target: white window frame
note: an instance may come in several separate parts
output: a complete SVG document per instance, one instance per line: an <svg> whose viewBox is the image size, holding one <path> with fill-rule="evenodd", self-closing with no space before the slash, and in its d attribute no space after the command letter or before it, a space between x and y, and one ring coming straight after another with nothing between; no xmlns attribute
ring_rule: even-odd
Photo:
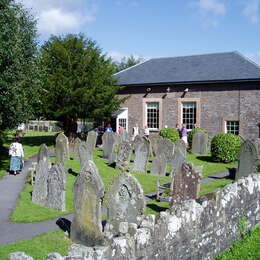
<svg viewBox="0 0 260 260"><path fill-rule="evenodd" d="M149 130L159 130L160 124L159 119L160 121L160 106L159 102L146 102L146 125L148 126ZM158 110L156 114L157 119L156 117L156 119L158 126L159 127L152 127L154 128L149 127L148 120L148 114L149 104L156 104L157 108L155 109ZM151 107L150 108L151 110Z"/></svg>
<svg viewBox="0 0 260 260"><path fill-rule="evenodd" d="M230 120L228 119L224 121L225 127L224 128L224 132L227 133L232 133L238 135L240 134L240 129L241 125L240 127L240 121L239 120L231 119ZM228 122L237 122L238 124L238 131L236 134L235 131L233 132L229 132L228 129Z"/></svg>
<svg viewBox="0 0 260 260"><path fill-rule="evenodd" d="M125 119L126 121L126 125L125 129L128 133L128 108L126 107L120 108L121 112L122 111L121 113L117 115L116 122L116 130L118 133L119 126L120 124L119 123L120 119Z"/></svg>
<svg viewBox="0 0 260 260"><path fill-rule="evenodd" d="M197 103L194 101L183 101L181 105L182 105L181 114L181 120L182 124L185 124L188 131L191 131L194 127L194 126L197 122ZM191 103L195 104L195 115L193 117L193 121L195 118L195 120L192 124L192 128L188 127L189 125L189 124L184 122L184 116L183 118L184 113L184 109L185 103Z"/></svg>

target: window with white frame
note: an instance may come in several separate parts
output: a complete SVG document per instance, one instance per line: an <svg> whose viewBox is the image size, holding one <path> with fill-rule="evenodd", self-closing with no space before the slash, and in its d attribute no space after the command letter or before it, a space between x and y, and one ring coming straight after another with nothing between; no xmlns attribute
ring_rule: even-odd
<svg viewBox="0 0 260 260"><path fill-rule="evenodd" d="M197 111L196 106L196 102L182 102L182 123L186 125L187 130L192 130L194 127L196 123L196 115Z"/></svg>
<svg viewBox="0 0 260 260"><path fill-rule="evenodd" d="M232 133L238 135L239 135L239 121L237 120L228 120L226 121L225 122L225 132L228 133Z"/></svg>
<svg viewBox="0 0 260 260"><path fill-rule="evenodd" d="M147 125L149 129L154 129L158 130L159 128L159 102L147 102L146 105L146 117Z"/></svg>
<svg viewBox="0 0 260 260"><path fill-rule="evenodd" d="M121 126L125 129L127 129L127 119L125 118L119 118L118 123L119 121L119 126Z"/></svg>

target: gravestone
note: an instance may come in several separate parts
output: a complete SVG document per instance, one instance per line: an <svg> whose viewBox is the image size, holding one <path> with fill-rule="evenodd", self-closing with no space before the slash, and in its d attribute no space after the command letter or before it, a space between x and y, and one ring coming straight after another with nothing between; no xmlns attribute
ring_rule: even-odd
<svg viewBox="0 0 260 260"><path fill-rule="evenodd" d="M139 145L143 143L143 137L142 137L139 135L135 136L135 137L133 141L133 150L136 151L139 146Z"/></svg>
<svg viewBox="0 0 260 260"><path fill-rule="evenodd" d="M192 140L192 153L197 154L206 154L208 151L208 134L202 131L196 131L198 132L194 133Z"/></svg>
<svg viewBox="0 0 260 260"><path fill-rule="evenodd" d="M109 151L110 150L112 151L109 153L108 160L108 164L111 165L116 163L118 153L119 149L119 145L121 142L121 138L118 134L114 133L113 134L108 140Z"/></svg>
<svg viewBox="0 0 260 260"><path fill-rule="evenodd" d="M146 205L146 201L143 192L142 187L134 176L128 173L121 173L113 178L105 195L103 204L107 209L107 223L109 226L109 230L118 235L119 223L122 222L134 223L138 224L138 216L144 215Z"/></svg>
<svg viewBox="0 0 260 260"><path fill-rule="evenodd" d="M79 153L79 147L81 143L81 139L77 137L74 142L74 159L76 160L80 160Z"/></svg>
<svg viewBox="0 0 260 260"><path fill-rule="evenodd" d="M103 156L104 159L108 159L110 154L112 153L113 145L112 145L114 141L114 133L110 132L105 132L102 137Z"/></svg>
<svg viewBox="0 0 260 260"><path fill-rule="evenodd" d="M32 202L41 205L45 205L46 200L48 192L47 181L48 181L49 169L49 161L47 160L40 160L37 166L36 167L35 182L33 187L32 198Z"/></svg>
<svg viewBox="0 0 260 260"><path fill-rule="evenodd" d="M150 150L150 144L149 139L145 138L147 137L142 137L140 141L142 141L137 143L136 143L134 164L132 170L138 172L146 173L146 170L148 158ZM138 143L138 147L137 145Z"/></svg>
<svg viewBox="0 0 260 260"><path fill-rule="evenodd" d="M247 140L241 145L239 155L238 169L236 173L235 180L237 180L242 177L247 177L249 174L256 173L258 160L257 148L254 142L250 141L251 140Z"/></svg>
<svg viewBox="0 0 260 260"><path fill-rule="evenodd" d="M85 163L89 161L89 160L93 161L92 149L88 146L86 142L81 142L79 145L79 155L80 165L80 169L82 169Z"/></svg>
<svg viewBox="0 0 260 260"><path fill-rule="evenodd" d="M131 143L127 142L123 142L118 145L118 151L116 163L116 168L117 168L123 171L128 170L129 165L130 161L130 159L132 152L132 147Z"/></svg>
<svg viewBox="0 0 260 260"><path fill-rule="evenodd" d="M166 157L164 153L157 153L156 157L153 158L152 165L151 174L157 175L164 176L166 175L167 161Z"/></svg>
<svg viewBox="0 0 260 260"><path fill-rule="evenodd" d="M49 171L47 182L47 195L46 200L44 204L46 207L64 211L66 210L66 196L65 198L66 192L66 174L63 167L60 165L53 165Z"/></svg>
<svg viewBox="0 0 260 260"><path fill-rule="evenodd" d="M47 146L44 144L42 144L39 149L39 151L37 157L37 162L39 163L40 160L49 160L49 154Z"/></svg>
<svg viewBox="0 0 260 260"><path fill-rule="evenodd" d="M255 146L256 146L258 158L258 162L257 165L258 163L257 170L258 171L260 172L260 138L256 138L254 141Z"/></svg>
<svg viewBox="0 0 260 260"><path fill-rule="evenodd" d="M152 153L151 151L151 155L155 157L157 154L159 148L158 146L160 143L164 138L160 136L158 136L150 138L151 147Z"/></svg>
<svg viewBox="0 0 260 260"><path fill-rule="evenodd" d="M175 175L175 171L176 173L177 169L181 168L181 167L186 160L186 158L179 146L175 146L174 156L173 157L172 164L172 168L171 177L174 177Z"/></svg>
<svg viewBox="0 0 260 260"><path fill-rule="evenodd" d="M180 140L175 141L175 147L178 147L181 152L186 159L187 150L187 146L183 140L182 139L178 139Z"/></svg>
<svg viewBox="0 0 260 260"><path fill-rule="evenodd" d="M128 142L130 140L129 137L128 133L125 129L120 135L121 141L124 142Z"/></svg>
<svg viewBox="0 0 260 260"><path fill-rule="evenodd" d="M167 161L167 163L170 163L172 160L174 155L175 145L173 142L166 138L162 138L158 141L157 146L157 154L159 153L163 153Z"/></svg>
<svg viewBox="0 0 260 260"><path fill-rule="evenodd" d="M175 176L174 175L172 186L171 184L172 190L172 200L171 205L181 204L183 201L191 199L195 199L198 197L200 188L200 175L201 167L193 167L192 163L183 163L181 167L177 169Z"/></svg>
<svg viewBox="0 0 260 260"><path fill-rule="evenodd" d="M89 131L87 137L87 142L86 140L87 145L91 148L90 149L94 150L96 146L97 138L97 133L94 131Z"/></svg>
<svg viewBox="0 0 260 260"><path fill-rule="evenodd" d="M88 161L81 170L80 174L77 176L76 181L74 185L74 217L71 225L71 229L70 236L73 241L77 243L81 243L85 245L90 246L103 245L104 239L102 232L102 223L101 200L104 195L104 185L99 175L98 170L93 161Z"/></svg>
<svg viewBox="0 0 260 260"><path fill-rule="evenodd" d="M61 133L57 136L56 140L56 144L55 148L56 154L56 163L61 163L59 164L64 165L64 161L69 159L69 145L68 138L62 133Z"/></svg>

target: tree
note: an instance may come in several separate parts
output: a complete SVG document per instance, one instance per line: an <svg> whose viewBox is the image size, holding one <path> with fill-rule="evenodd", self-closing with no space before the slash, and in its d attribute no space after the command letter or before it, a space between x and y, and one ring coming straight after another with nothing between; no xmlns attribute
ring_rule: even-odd
<svg viewBox="0 0 260 260"><path fill-rule="evenodd" d="M0 35L0 89L1 93L0 98L0 131L13 128L29 119L33 116L33 107L37 101L38 97L37 93L40 86L38 81L37 58L36 56L37 52L35 21L31 15L24 9L22 5L17 3L13 0L0 0L0 22L1 26Z"/></svg>
<svg viewBox="0 0 260 260"><path fill-rule="evenodd" d="M72 132L76 132L77 122L78 119L84 119L99 122L110 117L112 112L116 110L124 99L119 99L115 97L116 93L120 90L120 86L115 86L116 80L113 76L114 69L114 65L111 59L107 59L105 55L102 55L101 50L94 41L86 38L82 35L70 35L63 37L52 36L41 48L41 63L46 72L46 78L44 85L45 94L43 99L44 107L43 113L47 118L54 119L61 121L66 134L68 135Z"/></svg>
<svg viewBox="0 0 260 260"><path fill-rule="evenodd" d="M128 57L123 57L120 62L117 62L116 65L116 72L118 72L135 65L139 63L144 61L145 60L141 57L138 57L136 58L132 55Z"/></svg>

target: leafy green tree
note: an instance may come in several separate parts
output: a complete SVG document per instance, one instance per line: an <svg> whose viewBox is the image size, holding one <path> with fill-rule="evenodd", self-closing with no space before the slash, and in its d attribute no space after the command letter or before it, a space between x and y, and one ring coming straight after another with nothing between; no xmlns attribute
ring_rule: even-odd
<svg viewBox="0 0 260 260"><path fill-rule="evenodd" d="M44 83L44 88L45 94L42 100L44 109L43 113L47 118L54 119L61 121L66 134L68 135L76 130L78 119L89 120L99 122L110 117L112 112L118 109L120 104L125 100L116 98L116 93L120 90L120 86L115 86L116 80L113 76L114 69L114 65L112 61L102 54L101 50L94 41L86 38L82 35L74 35L70 34L64 37L53 36L41 47L41 63L46 72L46 79Z"/></svg>
<svg viewBox="0 0 260 260"><path fill-rule="evenodd" d="M138 57L136 58L132 55L128 57L123 57L120 62L118 62L114 65L116 65L115 69L117 73L118 72L135 65L139 63L144 61L145 60L141 57Z"/></svg>
<svg viewBox="0 0 260 260"><path fill-rule="evenodd" d="M1 27L0 32L0 93L0 131L3 132L4 130L13 128L31 118L34 112L33 107L38 101L38 95L40 86L38 78L37 51L35 21L34 19L22 5L13 0L0 0L0 23Z"/></svg>

